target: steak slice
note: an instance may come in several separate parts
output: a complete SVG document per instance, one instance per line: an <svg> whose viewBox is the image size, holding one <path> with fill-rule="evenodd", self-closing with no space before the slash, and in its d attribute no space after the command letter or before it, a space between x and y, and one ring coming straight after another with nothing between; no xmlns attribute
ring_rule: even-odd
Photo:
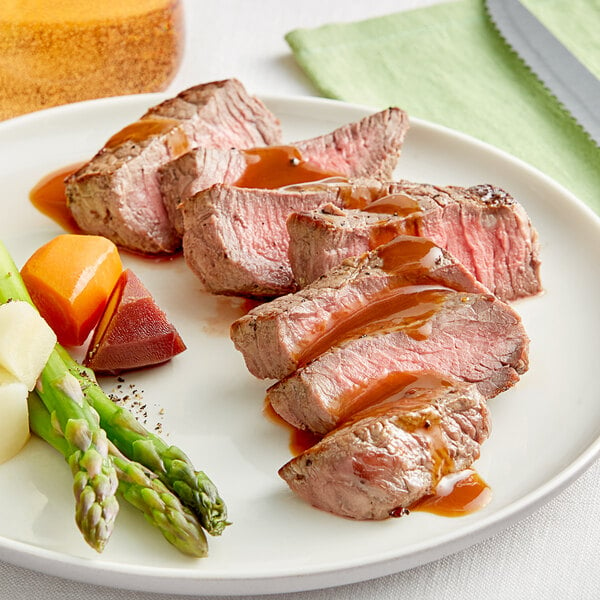
<svg viewBox="0 0 600 600"><path fill-rule="evenodd" d="M405 136L409 128L409 120L406 112L395 106L372 114L356 122L345 125L325 135L310 139L293 143L300 153L325 169L347 177L371 177L379 179L390 179L400 156Z"/></svg>
<svg viewBox="0 0 600 600"><path fill-rule="evenodd" d="M488 437L490 430L489 413L484 399L473 384L441 381L442 385L421 387L418 381L393 400L356 416L348 423L331 432L315 445L283 466L278 472L294 493L317 508L348 518L381 520L402 513L402 509L409 509L419 500L434 493L442 478L468 469L480 454L480 446Z"/></svg>
<svg viewBox="0 0 600 600"><path fill-rule="evenodd" d="M400 236L362 256L348 259L309 286L295 293L280 297L256 307L231 325L231 337L236 347L243 355L248 369L255 377L280 379L291 373L301 364L307 362L319 347L323 348L342 327L346 332L363 325L371 318L380 316L383 308L391 306L398 294L402 294L404 285L435 285L459 291L486 293L485 289L450 255L425 238L406 236Z"/></svg>
<svg viewBox="0 0 600 600"><path fill-rule="evenodd" d="M190 88L152 108L138 120L114 135L94 157L66 181L66 192L68 205L78 226L87 233L103 235L122 247L145 253L173 252L180 247L181 240L168 218L158 185L157 168L197 145L228 147L247 147L279 143L281 136L279 120L257 99L248 95L241 83L233 79L204 84Z"/></svg>
<svg viewBox="0 0 600 600"><path fill-rule="evenodd" d="M178 234L182 237L184 232L183 215L179 208L181 202L197 193L218 183L233 184L241 175L246 167L246 157L242 150L234 148L217 148L201 146L190 151L160 167L158 171L158 180L162 198L170 220Z"/></svg>
<svg viewBox="0 0 600 600"><path fill-rule="evenodd" d="M539 274L540 266L538 236L522 206L507 193L495 186L485 185L463 188L454 186L442 187L405 181L372 186L366 198L352 192L344 204L348 211L321 209L291 215L287 224L289 236L289 260L296 281L301 288L326 272L346 257L360 254L389 239L395 233L409 233L430 238L453 255L486 287L505 302L537 294L542 290ZM368 215L357 209L368 209Z"/></svg>
<svg viewBox="0 0 600 600"><path fill-rule="evenodd" d="M186 262L208 291L216 294L235 295L259 298L268 298L294 291L295 285L287 257L288 251L288 238L285 224L288 214L294 210L304 210L314 208L322 202L323 192L311 193L276 190L241 188L218 184L195 195L181 205L184 222L183 251Z"/></svg>
<svg viewBox="0 0 600 600"><path fill-rule="evenodd" d="M313 282L341 263L346 258L360 256L402 234L414 235L416 233L413 219L392 214L372 213L356 209L341 209L333 204L327 204L314 210L291 213L286 223L289 239L288 256L295 282L301 289Z"/></svg>
<svg viewBox="0 0 600 600"><path fill-rule="evenodd" d="M388 389L399 372L437 372L451 378L474 383L486 398L490 398L515 384L528 367L528 339L520 319L515 311L492 295L461 292L428 286L409 287L395 301L395 315L385 314L379 321L372 321L363 328L349 332L312 360L269 388L267 398L276 412L285 420L296 427L325 434L357 411L377 401L382 390Z"/></svg>
<svg viewBox="0 0 600 600"><path fill-rule="evenodd" d="M294 148L297 155L284 155L282 164L264 164L268 170L281 170L282 175L273 183L243 181L247 166L256 160L256 152L242 150L248 145L240 145L223 150L210 147L198 147L161 167L159 174L160 188L167 211L177 231L183 236L183 218L178 212L178 206L196 193L218 183L223 183L244 187L273 188L299 182L298 174L304 164L313 165L317 174L299 181L309 181L322 178L333 174L348 177L372 177L390 178L398 160L405 135L409 126L407 114L399 108L389 108L368 116L358 122L347 124L325 135L293 143L286 147L289 153ZM290 158L294 168L290 169ZM290 179L285 181L287 175Z"/></svg>

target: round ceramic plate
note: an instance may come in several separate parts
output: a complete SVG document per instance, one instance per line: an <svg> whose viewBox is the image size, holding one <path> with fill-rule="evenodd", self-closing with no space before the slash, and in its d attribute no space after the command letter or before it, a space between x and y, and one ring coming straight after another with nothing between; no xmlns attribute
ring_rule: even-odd
<svg viewBox="0 0 600 600"><path fill-rule="evenodd" d="M125 263L137 273L180 332L189 349L162 367L128 374L117 391L117 379L101 380L106 389L139 400L132 408L151 428L160 427L166 440L179 446L216 482L226 500L233 523L220 538L210 538L210 557L196 561L178 553L128 505L122 507L112 539L102 556L87 548L74 523L70 471L61 456L36 438L14 459L0 466L0 559L52 574L91 583L172 594L250 594L297 591L359 581L413 567L467 547L518 520L555 495L587 467L600 452L600 413L596 377L600 344L599 277L600 220L561 187L520 161L463 135L414 119L397 170L397 177L438 184L471 185L492 182L511 192L526 208L540 235L544 294L515 304L531 337L530 370L514 388L491 401L493 432L476 467L494 491L491 503L482 511L459 519L420 513L383 522L355 522L321 512L295 498L276 472L290 457L288 433L262 414L265 383L250 376L228 337L229 324L242 313L241 301L205 295L181 258L161 261L124 256ZM57 169L91 157L115 131L135 119L163 97L148 95L89 102L53 109L0 124L2 213L0 236L20 266L40 244L62 231L29 204L28 191L41 177ZM312 137L368 115L369 109L326 100L269 97L264 100L281 119L286 142Z"/></svg>

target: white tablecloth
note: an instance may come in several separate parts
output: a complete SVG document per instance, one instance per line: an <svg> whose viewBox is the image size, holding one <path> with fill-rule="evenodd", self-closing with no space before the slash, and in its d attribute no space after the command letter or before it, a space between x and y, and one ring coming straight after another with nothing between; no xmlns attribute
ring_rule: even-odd
<svg viewBox="0 0 600 600"><path fill-rule="evenodd" d="M549 503L516 525L464 551L418 568L363 583L322 590L290 594L289 598L300 600L322 600L363 599L384 600L416 598L426 600L479 598L484 599L558 599L567 600L600 599L600 461L597 461L584 475ZM311 27L330 22L351 21L430 4L433 0L302 0L296 3L277 0L186 0L187 33L185 61L168 91L175 92L196 83L230 77L240 78L252 93L315 96L316 91L296 64L283 38L286 32L297 27ZM42 599L57 600L143 600L184 600L180 595L158 595L99 587L74 582L0 563L0 598L8 600Z"/></svg>

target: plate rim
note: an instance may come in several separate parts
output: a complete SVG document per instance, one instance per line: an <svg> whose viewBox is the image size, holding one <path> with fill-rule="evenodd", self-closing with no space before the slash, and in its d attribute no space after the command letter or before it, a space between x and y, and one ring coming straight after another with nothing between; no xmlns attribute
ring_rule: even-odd
<svg viewBox="0 0 600 600"><path fill-rule="evenodd" d="M430 540L399 553L391 551L364 559L346 560L344 566L328 565L319 570L312 567L306 571L301 568L275 574L271 576L244 574L203 577L202 571L140 565L122 564L112 561L94 561L0 536L0 558L9 563L78 581L139 591L172 593L173 580L186 583L182 588L175 591L179 594L197 594L198 590L188 584L196 583L207 588L202 590L203 595L244 595L250 593L276 593L301 591L363 581L422 565L466 548L487 538L524 518L557 495L582 474L600 455L600 436L577 456L578 457L537 488L498 510L488 518L440 536L433 548ZM435 133L443 134L480 148L519 169L524 170L554 190L585 218L591 219L600 233L600 216L570 191L538 169L501 149L457 130L415 117L410 117L411 124ZM167 93L138 94L97 99L55 107L16 117L0 123L0 140L12 129L71 115L76 111L93 111L106 105L130 105L143 109L173 95ZM267 105L316 106L366 114L380 110L374 107L325 98L276 94L257 94ZM115 577L108 584L97 577L110 573ZM68 571L56 569L56 565L77 567ZM336 575L337 581L330 580L332 575Z"/></svg>

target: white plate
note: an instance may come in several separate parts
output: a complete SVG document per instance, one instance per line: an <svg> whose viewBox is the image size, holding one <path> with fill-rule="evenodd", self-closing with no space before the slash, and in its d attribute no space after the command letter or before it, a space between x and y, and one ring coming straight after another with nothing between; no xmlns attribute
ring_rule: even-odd
<svg viewBox="0 0 600 600"><path fill-rule="evenodd" d="M249 376L227 336L228 325L240 312L234 300L205 296L182 261L155 261L125 257L127 264L137 272L182 334L189 349L166 366L126 376L126 384L142 389L150 425L160 421L167 439L185 449L197 465L212 476L227 501L233 523L221 538L210 538L210 556L202 560L187 559L169 546L132 508L123 505L113 537L103 555L97 555L85 545L74 525L70 473L62 457L35 438L18 457L0 467L0 559L59 576L98 584L174 594L250 594L297 591L358 581L413 567L465 548L520 519L563 489L600 454L600 409L596 379L600 349L600 276L600 220L559 186L516 159L455 132L414 120L397 173L401 177L441 184L472 185L491 181L508 190L524 204L541 237L545 295L517 303L531 338L531 368L516 387L492 401L493 432L476 467L493 488L493 500L487 508L471 516L451 519L420 513L387 522L353 522L318 511L297 500L277 476L277 469L290 457L287 433L262 415L265 384ZM88 102L29 115L0 125L2 213L0 235L20 265L37 246L61 231L54 223L37 212L28 201L28 190L46 173L91 156L115 130L135 119L160 98L150 95ZM282 121L287 142L310 137L369 114L369 109L320 99L265 98ZM110 392L115 380L104 382Z"/></svg>

